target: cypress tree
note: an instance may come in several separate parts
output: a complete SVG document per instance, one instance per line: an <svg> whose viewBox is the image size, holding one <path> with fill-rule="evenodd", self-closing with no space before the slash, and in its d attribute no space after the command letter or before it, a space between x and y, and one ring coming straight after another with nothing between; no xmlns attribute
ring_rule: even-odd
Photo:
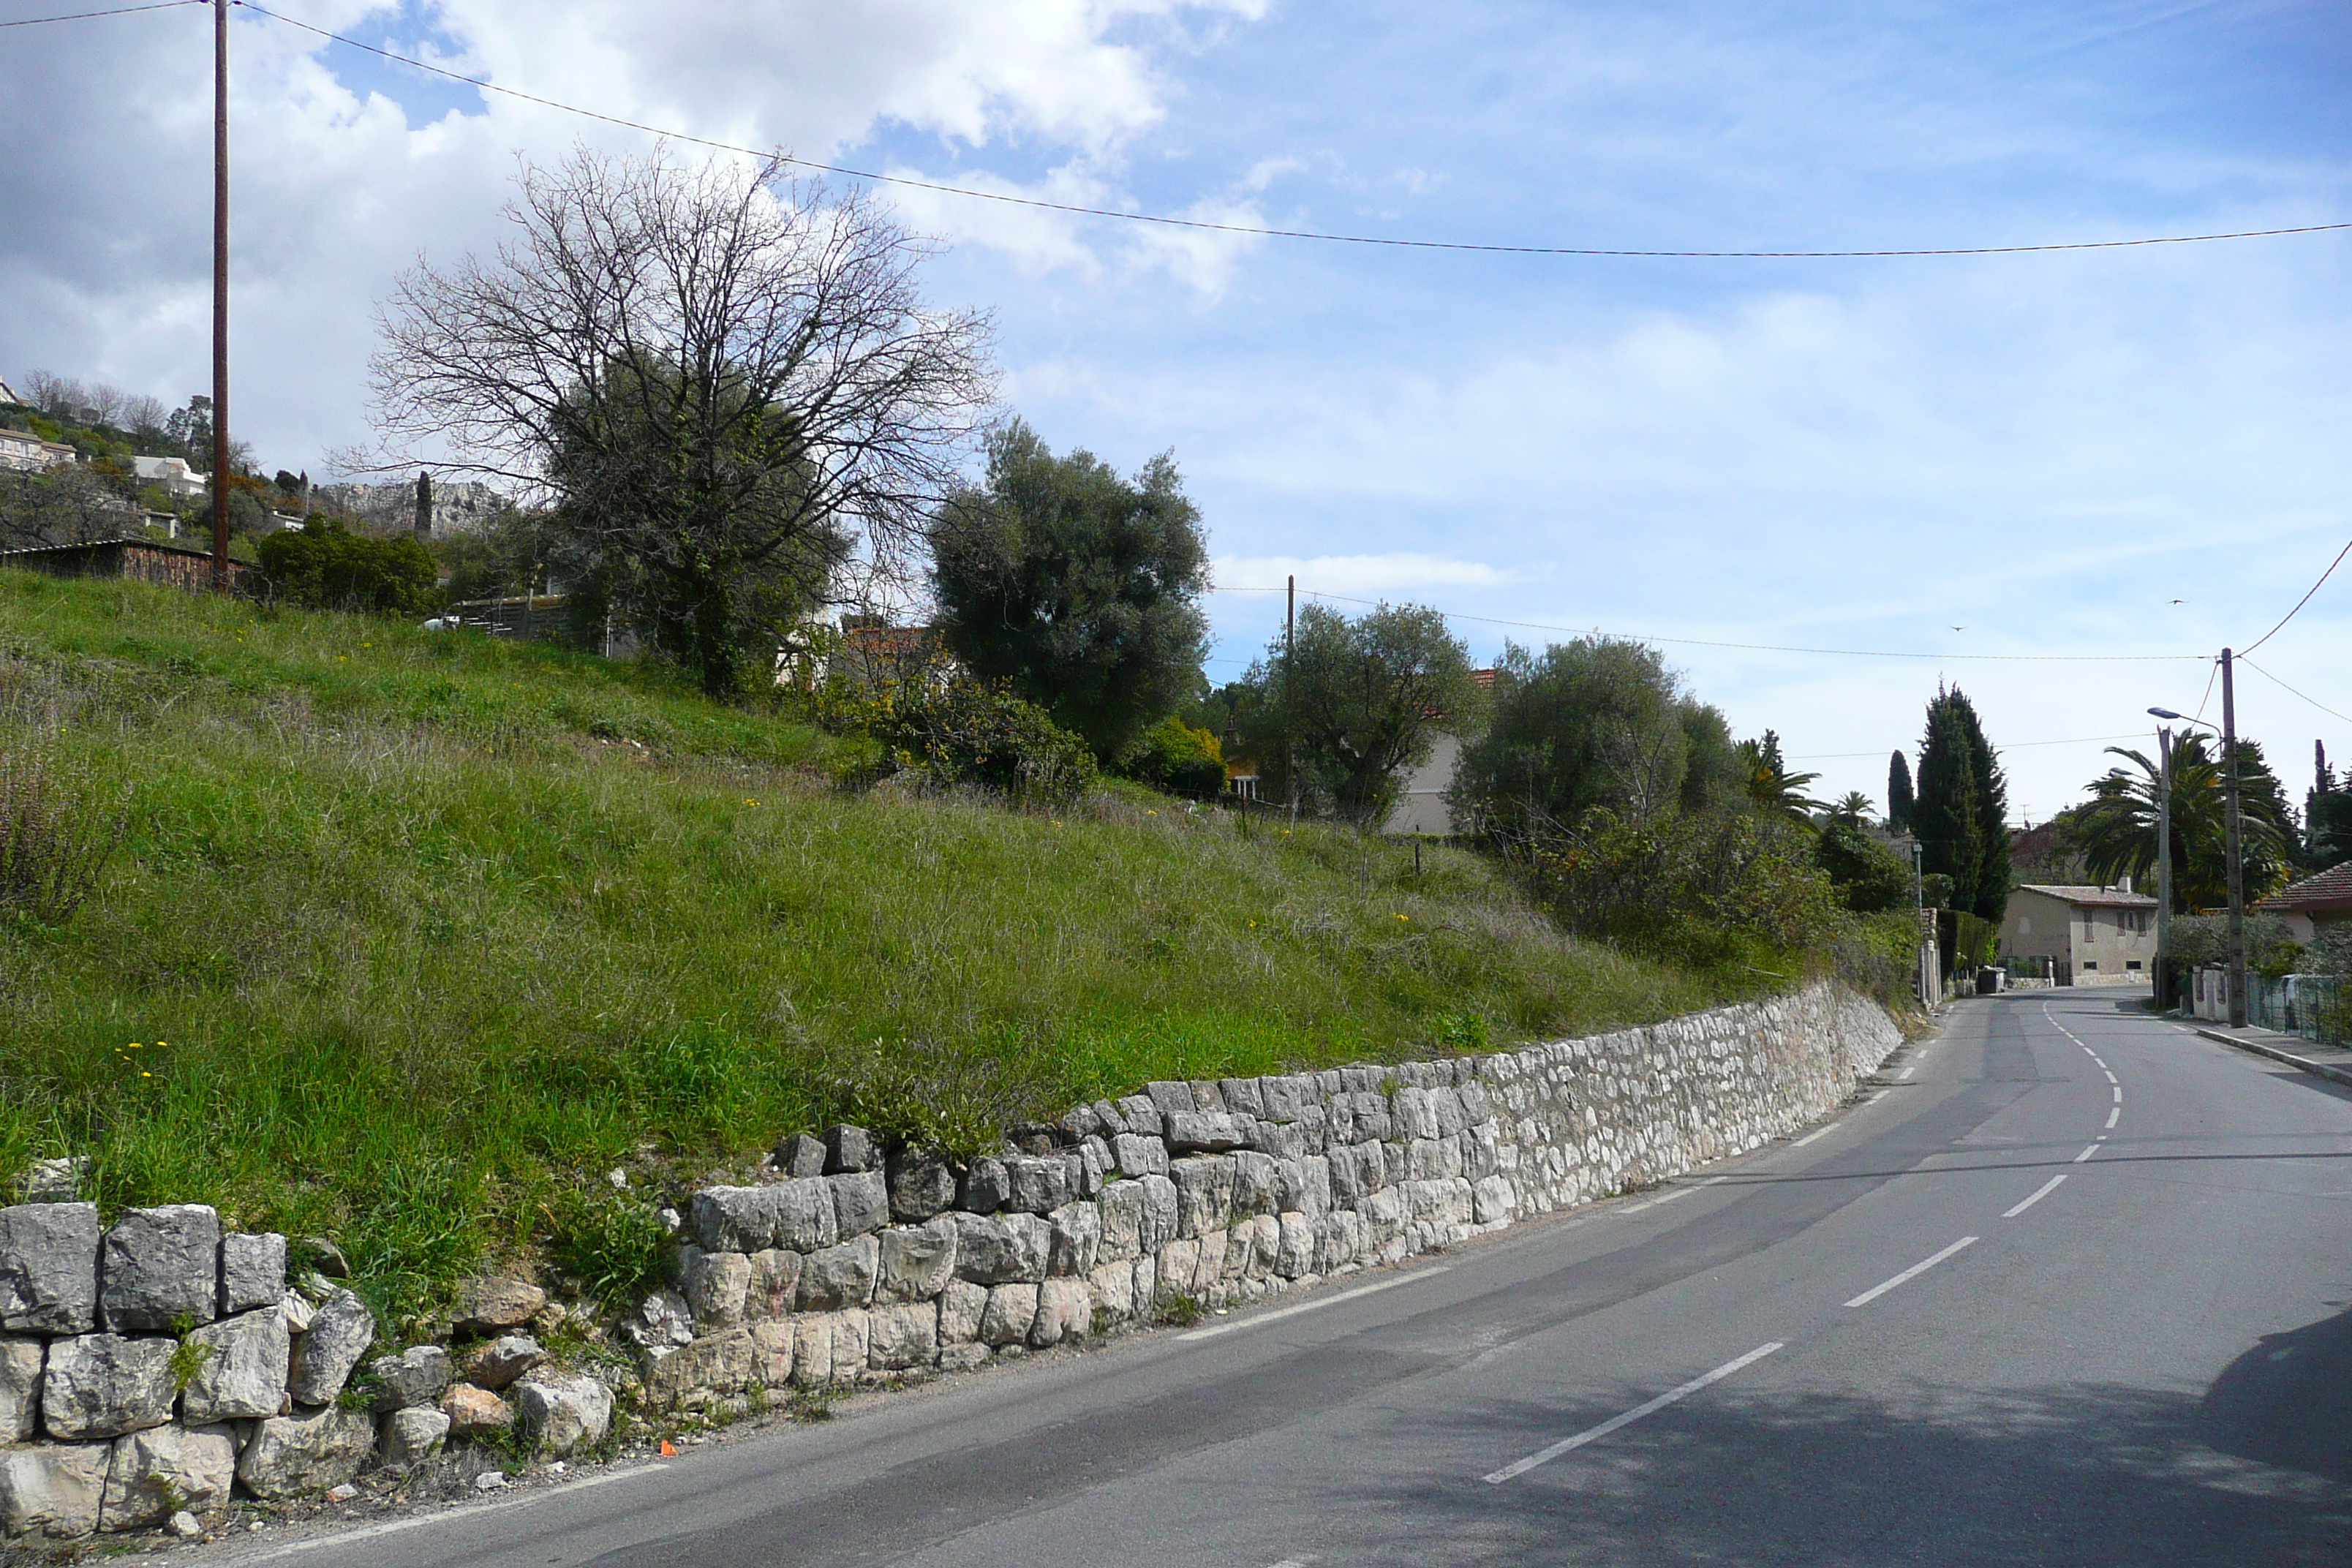
<svg viewBox="0 0 2352 1568"><path fill-rule="evenodd" d="M1956 893L1956 903L1998 926L2004 918L2011 875L2005 775L1986 737L1972 704L1956 687L1942 698L1967 738L1976 797L1976 815L1983 847L1972 895Z"/></svg>
<svg viewBox="0 0 2352 1568"><path fill-rule="evenodd" d="M1980 799L1968 732L1942 690L1929 706L1911 816L1913 830L1921 841L1923 870L1949 877L1953 888L1952 907L1973 911L1985 858L1985 834L1980 815Z"/></svg>
<svg viewBox="0 0 2352 1568"><path fill-rule="evenodd" d="M1895 833L1908 832L1912 826L1915 801L1912 776L1906 753L1897 749L1891 756L1887 792L1887 822L1890 829Z"/></svg>

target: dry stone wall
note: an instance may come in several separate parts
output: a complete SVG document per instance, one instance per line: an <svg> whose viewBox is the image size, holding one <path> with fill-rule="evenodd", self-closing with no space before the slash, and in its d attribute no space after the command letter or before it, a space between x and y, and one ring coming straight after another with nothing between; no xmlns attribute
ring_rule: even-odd
<svg viewBox="0 0 2352 1568"><path fill-rule="evenodd" d="M1480 1057L1243 1079L1152 1083L1143 1094L1075 1109L1055 1126L1021 1129L1002 1152L958 1164L917 1151L886 1154L858 1128L789 1139L774 1153L772 1180L695 1193L677 1289L651 1297L625 1328L639 1352L648 1404L677 1408L726 1406L767 1387L822 1389L929 1369L965 1369L1051 1346L1185 1302L1202 1308L1244 1300L1442 1247L1751 1149L1830 1111L1902 1042L1887 1014L1853 994L1825 983L1782 998L1709 1011L1652 1026Z"/></svg>

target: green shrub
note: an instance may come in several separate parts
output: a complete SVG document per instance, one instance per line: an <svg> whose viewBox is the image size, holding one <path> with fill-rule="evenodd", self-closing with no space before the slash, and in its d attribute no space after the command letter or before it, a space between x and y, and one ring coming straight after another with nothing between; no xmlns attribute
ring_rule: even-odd
<svg viewBox="0 0 2352 1568"><path fill-rule="evenodd" d="M1093 752L1079 736L1056 725L1043 710L1007 690L959 676L941 681L919 679L882 687L871 696L829 696L820 702L820 715L829 728L869 738L877 747L860 769L868 781L908 773L942 786L979 786L1026 805L1064 805L1082 796L1097 781Z"/></svg>
<svg viewBox="0 0 2352 1568"><path fill-rule="evenodd" d="M339 521L317 520L302 530L287 529L268 534L258 546L261 565L272 593L307 607L404 616L422 614L436 606L437 565L426 547L412 537L376 538L351 533Z"/></svg>
<svg viewBox="0 0 2352 1568"><path fill-rule="evenodd" d="M1150 731L1121 761L1120 771L1130 777L1174 795L1202 801L1214 801L1224 792L1226 774L1221 745L1216 735L1205 729L1194 729L1172 714Z"/></svg>
<svg viewBox="0 0 2352 1568"><path fill-rule="evenodd" d="M1832 879L1845 908L1856 913L1876 914L1910 907L1915 894L1912 868L1858 825L1834 820L1821 828L1814 844L1813 860Z"/></svg>
<svg viewBox="0 0 2352 1568"><path fill-rule="evenodd" d="M623 1301L657 1285L665 1279L674 1253L672 1239L656 1209L641 1195L624 1190L587 1188L563 1192L548 1208L556 1265L579 1279L591 1298L609 1302Z"/></svg>

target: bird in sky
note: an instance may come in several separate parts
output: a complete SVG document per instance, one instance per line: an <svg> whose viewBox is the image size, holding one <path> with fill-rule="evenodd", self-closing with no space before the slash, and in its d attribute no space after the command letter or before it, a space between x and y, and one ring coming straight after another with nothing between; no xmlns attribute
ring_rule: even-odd
<svg viewBox="0 0 2352 1568"><path fill-rule="evenodd" d="M1964 631L1969 628L1964 626L1954 626L1950 628L1956 631Z"/></svg>

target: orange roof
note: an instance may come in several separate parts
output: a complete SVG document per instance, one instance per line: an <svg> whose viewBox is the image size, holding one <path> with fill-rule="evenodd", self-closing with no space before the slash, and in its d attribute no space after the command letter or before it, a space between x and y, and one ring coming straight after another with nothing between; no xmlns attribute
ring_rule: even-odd
<svg viewBox="0 0 2352 1568"><path fill-rule="evenodd" d="M2352 912L2352 861L2348 861L2295 882L2257 903L2257 910L2273 912Z"/></svg>

